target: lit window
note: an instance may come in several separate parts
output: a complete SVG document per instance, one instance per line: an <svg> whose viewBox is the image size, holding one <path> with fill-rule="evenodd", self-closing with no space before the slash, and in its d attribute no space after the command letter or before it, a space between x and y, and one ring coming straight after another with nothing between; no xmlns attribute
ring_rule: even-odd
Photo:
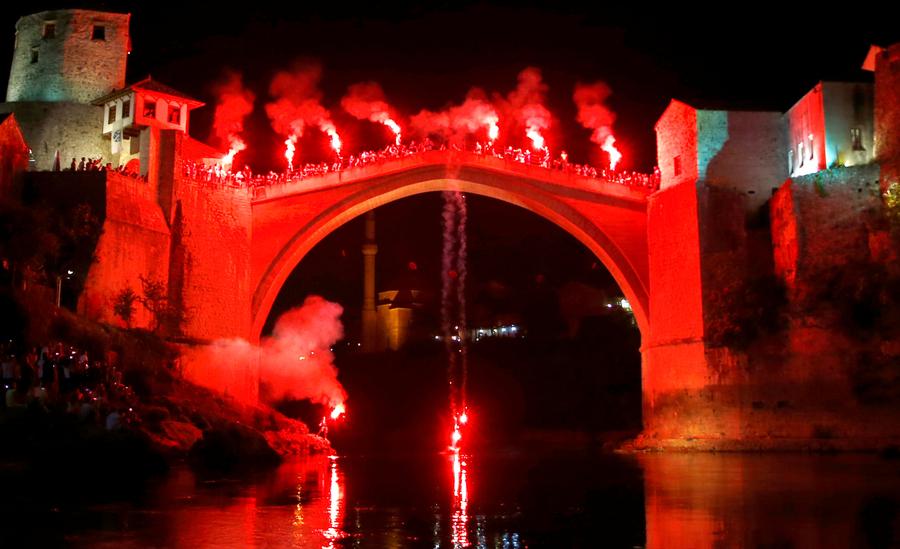
<svg viewBox="0 0 900 549"><path fill-rule="evenodd" d="M181 111L180 106L173 104L169 104L168 111L168 122L174 124L180 124L181 118Z"/></svg>
<svg viewBox="0 0 900 549"><path fill-rule="evenodd" d="M108 106L108 124L113 124L116 120L116 108L115 104Z"/></svg>
<svg viewBox="0 0 900 549"><path fill-rule="evenodd" d="M39 52L38 48L32 48L30 62L33 64L38 63L39 57Z"/></svg>
<svg viewBox="0 0 900 549"><path fill-rule="evenodd" d="M146 118L156 118L156 102L150 99L144 101L143 116Z"/></svg>
<svg viewBox="0 0 900 549"><path fill-rule="evenodd" d="M99 41L105 41L106 34L105 31L105 26L101 25L94 25L92 28L91 39Z"/></svg>
<svg viewBox="0 0 900 549"><path fill-rule="evenodd" d="M804 145L802 141L797 146L798 150L797 154L798 162L798 166L803 166L804 162Z"/></svg>
<svg viewBox="0 0 900 549"><path fill-rule="evenodd" d="M122 118L128 118L131 114L131 99L127 99L123 101L122 108Z"/></svg>
<svg viewBox="0 0 900 549"><path fill-rule="evenodd" d="M851 138L852 144L852 149L855 151L865 151L862 141L861 129L857 127L850 129Z"/></svg>
<svg viewBox="0 0 900 549"><path fill-rule="evenodd" d="M793 149L789 149L788 152L788 173L793 173L794 154Z"/></svg>
<svg viewBox="0 0 900 549"><path fill-rule="evenodd" d="M680 155L673 157L673 172L675 177L680 176L681 174L681 162Z"/></svg>
<svg viewBox="0 0 900 549"><path fill-rule="evenodd" d="M814 158L814 137L813 133L808 135L809 144L809 148L808 152L809 160L813 160Z"/></svg>
<svg viewBox="0 0 900 549"><path fill-rule="evenodd" d="M46 39L50 39L55 38L56 25L55 21L53 22L45 22L43 27L42 38Z"/></svg>

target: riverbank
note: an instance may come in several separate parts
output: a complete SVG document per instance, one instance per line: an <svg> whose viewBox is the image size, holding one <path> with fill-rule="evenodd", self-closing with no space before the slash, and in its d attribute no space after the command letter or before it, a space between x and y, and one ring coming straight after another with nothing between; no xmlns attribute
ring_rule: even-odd
<svg viewBox="0 0 900 549"><path fill-rule="evenodd" d="M93 323L65 310L36 307L26 299L18 302L24 328L18 338L4 344L5 355L16 361L16 378L11 380L0 410L0 461L8 466L44 470L77 470L81 474L122 474L140 476L161 471L176 463L187 461L193 468L222 470L273 467L286 458L332 451L328 441L310 433L306 425L264 405L246 406L182 379L176 348L153 334Z"/></svg>

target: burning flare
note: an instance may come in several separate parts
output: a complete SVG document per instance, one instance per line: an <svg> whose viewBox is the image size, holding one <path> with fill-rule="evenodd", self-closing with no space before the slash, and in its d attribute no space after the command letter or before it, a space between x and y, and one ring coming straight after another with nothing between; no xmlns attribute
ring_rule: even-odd
<svg viewBox="0 0 900 549"><path fill-rule="evenodd" d="M349 87L347 95L341 100L342 107L350 114L356 118L382 124L391 130L395 137L395 144L399 146L401 142L401 129L396 120L397 116L387 102L383 90L378 83L369 81L355 84Z"/></svg>
<svg viewBox="0 0 900 549"><path fill-rule="evenodd" d="M573 95L573 99L578 109L578 120L584 127L592 130L591 141L599 145L601 149L609 155L609 168L614 171L622 156L621 152L615 147L615 139L613 135L612 128L616 115L610 108L606 106L605 102L612 92L609 86L603 82L596 82L592 84L577 83Z"/></svg>
<svg viewBox="0 0 900 549"><path fill-rule="evenodd" d="M535 127L529 127L526 132L527 137L532 140L532 147L537 151L543 150L545 146L545 142L544 138L541 134L539 129Z"/></svg>
<svg viewBox="0 0 900 549"><path fill-rule="evenodd" d="M615 146L615 136L609 134L601 146L601 149L608 153L610 162L609 166L611 170L615 171L617 163L622 159L622 154Z"/></svg>
<svg viewBox="0 0 900 549"><path fill-rule="evenodd" d="M284 155L287 161L288 165L288 171L293 171L293 162L295 154L296 147L297 137L296 135L291 135L284 141L285 147L285 151Z"/></svg>
<svg viewBox="0 0 900 549"><path fill-rule="evenodd" d="M346 406L342 403L337 403L333 408L330 414L331 420L336 420L342 416L346 411Z"/></svg>

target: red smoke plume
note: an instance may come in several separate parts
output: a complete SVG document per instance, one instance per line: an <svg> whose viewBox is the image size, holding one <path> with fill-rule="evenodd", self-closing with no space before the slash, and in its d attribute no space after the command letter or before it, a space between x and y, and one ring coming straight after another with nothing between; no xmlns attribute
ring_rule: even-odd
<svg viewBox="0 0 900 549"><path fill-rule="evenodd" d="M490 142L495 141L499 134L499 117L495 108L486 98L484 92L477 88L473 88L467 95L466 99L461 105L453 106L439 112L424 110L410 119L410 124L414 131L423 136L437 136L453 143L459 144L469 135L478 135L479 131L484 130L484 136Z"/></svg>
<svg viewBox="0 0 900 549"><path fill-rule="evenodd" d="M241 137L244 126L244 119L252 112L255 96L251 91L243 87L241 74L227 69L224 79L213 87L213 92L216 98L216 104L214 118L214 133L222 144L228 144L229 152L223 160L225 164L231 164L236 153L246 149L246 144Z"/></svg>
<svg viewBox="0 0 900 549"><path fill-rule="evenodd" d="M519 73L517 87L506 98L498 97L496 102L502 106L501 110L505 114L504 119L513 122L531 141L534 149L540 150L545 148L543 131L549 128L552 122L552 115L544 105L547 86L543 83L540 69L533 67L527 67Z"/></svg>
<svg viewBox="0 0 900 549"><path fill-rule="evenodd" d="M395 142L398 146L401 141L401 129L396 120L398 118L396 114L386 101L384 93L379 83L369 81L352 85L341 102L342 107L350 114L356 118L382 124L389 128L395 134Z"/></svg>
<svg viewBox="0 0 900 549"><path fill-rule="evenodd" d="M343 310L341 306L317 296L309 296L300 307L292 309L282 315L276 323L272 336L262 340L259 346L254 346L243 340L220 340L204 350L195 352L187 362L201 366L201 375L189 376L196 382L216 390L223 389L216 384L223 383L249 364L259 363L260 393L266 400L275 401L286 398L305 399L334 408L346 400L346 393L338 380L330 347L343 336L343 327L339 319Z"/></svg>
<svg viewBox="0 0 900 549"><path fill-rule="evenodd" d="M612 92L609 86L603 82L597 82L592 84L576 84L573 96L573 100L578 108L578 120L584 127L592 130L591 141L601 146L601 148L609 154L610 168L614 170L621 157L621 153L614 147L615 139L612 132L612 126L617 116L605 104L606 99L610 96Z"/></svg>
<svg viewBox="0 0 900 549"><path fill-rule="evenodd" d="M275 99L264 107L275 132L288 138L302 136L306 127L310 125L315 126L330 136L332 148L340 152L341 142L328 110L321 103L321 93L317 87L321 76L321 66L317 64L297 63L291 71L281 71L277 73L270 84L269 93Z"/></svg>

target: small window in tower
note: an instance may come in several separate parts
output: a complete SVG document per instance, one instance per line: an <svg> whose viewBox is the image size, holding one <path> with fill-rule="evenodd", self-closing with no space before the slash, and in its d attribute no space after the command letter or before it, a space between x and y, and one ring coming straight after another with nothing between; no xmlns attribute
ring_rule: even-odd
<svg viewBox="0 0 900 549"><path fill-rule="evenodd" d="M808 154L809 160L813 160L814 158L814 136L811 132L808 136L809 143L808 148Z"/></svg>
<svg viewBox="0 0 900 549"><path fill-rule="evenodd" d="M122 118L128 118L131 114L131 99L127 99L123 101L122 108Z"/></svg>
<svg viewBox="0 0 900 549"><path fill-rule="evenodd" d="M803 141L799 142L797 147L798 151L797 152L798 166L803 166L805 157L804 154L804 146Z"/></svg>
<svg viewBox="0 0 900 549"><path fill-rule="evenodd" d="M181 124L181 109L178 105L170 103L168 109L168 122L174 124Z"/></svg>
<svg viewBox="0 0 900 549"><path fill-rule="evenodd" d="M30 62L33 64L38 63L39 59L39 52L38 48L34 47L36 48L32 48Z"/></svg>
<svg viewBox="0 0 900 549"><path fill-rule="evenodd" d="M143 114L144 117L154 119L156 118L156 105L155 101L151 99L147 99L144 103Z"/></svg>
<svg viewBox="0 0 900 549"><path fill-rule="evenodd" d="M675 177L680 176L682 170L681 165L681 161L680 154L679 156L675 156L673 159L673 173Z"/></svg>
<svg viewBox="0 0 900 549"><path fill-rule="evenodd" d="M50 39L55 38L56 24L55 20L51 22L47 21L49 22L44 22L42 38L46 39Z"/></svg>
<svg viewBox="0 0 900 549"><path fill-rule="evenodd" d="M116 120L116 105L114 104L109 106L108 107L108 124L113 124Z"/></svg>
<svg viewBox="0 0 900 549"><path fill-rule="evenodd" d="M95 25L92 27L91 40L105 41L106 34L105 31L105 26L101 25Z"/></svg>
<svg viewBox="0 0 900 549"><path fill-rule="evenodd" d="M851 138L852 144L852 149L855 151L865 151L862 141L861 128L857 127L850 129Z"/></svg>
<svg viewBox="0 0 900 549"><path fill-rule="evenodd" d="M788 172L789 174L793 173L794 169L794 154L793 149L789 149L788 152Z"/></svg>

